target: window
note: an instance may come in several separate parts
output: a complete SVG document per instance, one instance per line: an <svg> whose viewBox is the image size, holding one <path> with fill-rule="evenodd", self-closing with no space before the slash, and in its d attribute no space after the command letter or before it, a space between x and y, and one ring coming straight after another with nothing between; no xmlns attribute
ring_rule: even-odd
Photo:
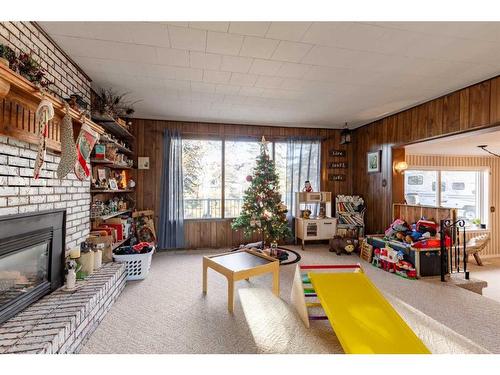
<svg viewBox="0 0 500 375"><path fill-rule="evenodd" d="M184 218L191 219L222 218L222 207L221 203L222 191L222 141L216 140L192 140L186 139L182 141L183 152L182 156L183 168L184 210Z"/></svg>
<svg viewBox="0 0 500 375"><path fill-rule="evenodd" d="M416 204L433 206L437 206L437 195L435 189L437 178L437 171L411 170L407 170L405 173L405 197L408 204Z"/></svg>
<svg viewBox="0 0 500 375"><path fill-rule="evenodd" d="M246 180L247 176L252 174L256 159L260 152L260 145L257 141L252 142L244 141L225 141L225 183L224 187L225 195L225 217L231 218L239 215L243 201L244 191L248 188L249 184Z"/></svg>
<svg viewBox="0 0 500 375"><path fill-rule="evenodd" d="M436 171L424 170L407 170L405 173L405 198L409 204L416 204L436 206L452 208L456 208L458 218L466 220L467 226L478 221L487 225L488 213L488 172L483 170L440 170ZM440 190L436 192L436 186L441 186ZM422 179L422 183L417 184L416 181Z"/></svg>
<svg viewBox="0 0 500 375"><path fill-rule="evenodd" d="M240 214L245 190L249 187L249 183L245 180L247 176L252 174L255 166L255 162L260 152L260 142L256 140L213 140L183 139L182 144L184 204L184 219L195 219L234 218ZM286 142L270 142L268 148L271 158L275 160L276 170L279 176L280 191L284 202L287 183L287 156L288 148ZM294 181L294 187L301 189L306 175L308 175L315 189L319 189L319 174L306 170L307 164L299 158L294 169L294 178L300 178L300 181ZM314 160L320 153L320 143L316 142L311 148L308 158ZM309 169L314 170L320 167L312 162Z"/></svg>

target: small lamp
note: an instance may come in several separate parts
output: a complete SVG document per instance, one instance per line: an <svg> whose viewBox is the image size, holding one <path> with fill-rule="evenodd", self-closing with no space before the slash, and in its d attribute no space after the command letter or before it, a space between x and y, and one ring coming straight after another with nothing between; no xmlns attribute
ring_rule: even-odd
<svg viewBox="0 0 500 375"><path fill-rule="evenodd" d="M347 122L346 122L344 127L341 132L340 137L340 144L342 145L351 143L351 132L347 125Z"/></svg>
<svg viewBox="0 0 500 375"><path fill-rule="evenodd" d="M394 169L397 173L402 174L408 169L408 165L407 162L403 161L400 161L396 163L395 162Z"/></svg>

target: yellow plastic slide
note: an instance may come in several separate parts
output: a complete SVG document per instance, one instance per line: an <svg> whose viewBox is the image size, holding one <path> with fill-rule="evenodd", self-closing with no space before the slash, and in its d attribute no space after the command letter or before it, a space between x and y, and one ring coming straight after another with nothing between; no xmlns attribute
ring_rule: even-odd
<svg viewBox="0 0 500 375"><path fill-rule="evenodd" d="M310 272L309 277L320 302L345 352L352 354L366 354L370 353L385 354L427 354L431 353L375 286L363 272L347 273L316 273Z"/></svg>

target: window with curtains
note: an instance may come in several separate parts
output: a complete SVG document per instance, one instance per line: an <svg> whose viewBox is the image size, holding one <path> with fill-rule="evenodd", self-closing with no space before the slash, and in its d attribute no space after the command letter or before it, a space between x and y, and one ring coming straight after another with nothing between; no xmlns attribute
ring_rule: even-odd
<svg viewBox="0 0 500 375"><path fill-rule="evenodd" d="M443 170L409 170L405 171L405 199L410 204L417 204L430 206L456 208L458 217L465 220L468 225L478 223L487 224L488 216L488 171L484 170Z"/></svg>
<svg viewBox="0 0 500 375"><path fill-rule="evenodd" d="M252 174L256 159L260 151L260 145L258 140L215 140L183 139L182 144L184 203L184 219L211 219L236 217L240 214L244 193L250 183L245 180L248 175ZM268 148L271 158L275 161L280 180L280 187L283 201L287 201L291 191L301 191L305 180L310 179L316 191L319 190L319 167L320 141L311 142L306 140L303 144L296 141L290 142L281 141L269 143Z"/></svg>

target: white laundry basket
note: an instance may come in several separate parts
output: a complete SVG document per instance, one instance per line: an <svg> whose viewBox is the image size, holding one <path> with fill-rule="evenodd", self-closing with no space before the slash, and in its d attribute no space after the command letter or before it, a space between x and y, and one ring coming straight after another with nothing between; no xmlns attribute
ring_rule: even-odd
<svg viewBox="0 0 500 375"><path fill-rule="evenodd" d="M140 280L145 279L149 272L151 264L152 256L155 250L154 245L152 249L149 253L141 254L127 254L121 255L113 254L113 258L115 262L121 262L126 264L126 268L127 276L126 280Z"/></svg>

